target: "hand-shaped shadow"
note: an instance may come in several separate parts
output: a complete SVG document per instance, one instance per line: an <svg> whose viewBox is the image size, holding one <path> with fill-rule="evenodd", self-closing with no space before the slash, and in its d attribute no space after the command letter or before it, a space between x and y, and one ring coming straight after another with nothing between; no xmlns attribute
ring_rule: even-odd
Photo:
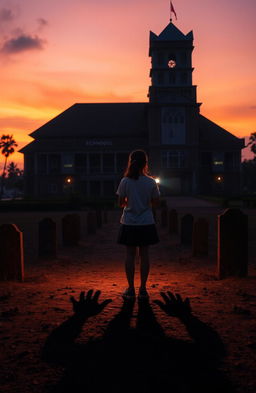
<svg viewBox="0 0 256 393"><path fill-rule="evenodd" d="M86 294L82 292L78 301L71 297L75 314L51 333L46 342L43 353L46 361L53 361L66 366L65 374L53 391L57 393L92 393L101 393L105 392L118 393L154 393L158 392L191 393L215 393L222 390L226 393L234 393L231 385L218 369L219 363L225 353L222 342L218 334L211 328L192 315L189 299L183 300L181 296L170 292L161 294L163 301L158 300L154 302L171 318L178 318L187 328L189 340L180 340L166 336L164 329L159 323L148 300L140 301L138 305L137 323L135 328L129 325L134 314L135 301L124 301L119 313L110 321L104 334L101 339L89 341L86 345L77 345L75 341L87 319L99 313L110 303L110 299L99 303L100 290L95 293L91 290Z"/></svg>

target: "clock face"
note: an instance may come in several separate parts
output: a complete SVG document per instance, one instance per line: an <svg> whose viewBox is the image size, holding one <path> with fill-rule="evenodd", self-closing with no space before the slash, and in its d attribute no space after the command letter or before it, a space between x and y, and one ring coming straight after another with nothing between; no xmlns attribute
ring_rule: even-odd
<svg viewBox="0 0 256 393"><path fill-rule="evenodd" d="M171 60L173 59L169 60L168 65L169 68L173 68L177 65L176 64L175 60Z"/></svg>

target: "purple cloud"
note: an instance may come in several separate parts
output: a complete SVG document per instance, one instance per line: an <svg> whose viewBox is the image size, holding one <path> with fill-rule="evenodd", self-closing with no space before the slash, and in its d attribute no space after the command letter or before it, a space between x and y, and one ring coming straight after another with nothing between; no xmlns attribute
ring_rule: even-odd
<svg viewBox="0 0 256 393"><path fill-rule="evenodd" d="M14 19L14 14L12 10L11 9L3 8L1 9L0 10L0 22L8 22Z"/></svg>
<svg viewBox="0 0 256 393"><path fill-rule="evenodd" d="M35 35L35 36L28 35L23 33L16 37L5 41L2 47L1 52L5 53L6 54L13 54L22 52L30 50L42 50L43 48L44 41L42 39Z"/></svg>

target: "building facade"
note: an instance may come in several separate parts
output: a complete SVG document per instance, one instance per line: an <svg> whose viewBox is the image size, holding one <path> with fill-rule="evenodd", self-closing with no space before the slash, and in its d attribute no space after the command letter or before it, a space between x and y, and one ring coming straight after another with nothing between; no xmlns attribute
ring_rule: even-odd
<svg viewBox="0 0 256 393"><path fill-rule="evenodd" d="M125 168L129 152L138 148L146 150L150 158L151 174L159 178L162 195L229 194L240 193L240 174L241 150L244 146L244 140L236 137L200 114L200 105L197 101L197 86L193 85L192 79L193 69L192 65L193 33L183 34L171 21L159 36L150 32L149 56L151 57L151 68L150 73L151 83L148 94L149 103L75 104L31 134L35 140L20 150L24 155L25 191L27 195L38 197L57 197L73 192L89 197L109 197L114 196L118 184Z"/></svg>

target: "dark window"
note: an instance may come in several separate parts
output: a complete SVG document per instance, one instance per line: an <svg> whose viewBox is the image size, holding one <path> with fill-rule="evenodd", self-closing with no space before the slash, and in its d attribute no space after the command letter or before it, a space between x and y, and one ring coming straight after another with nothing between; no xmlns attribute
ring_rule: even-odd
<svg viewBox="0 0 256 393"><path fill-rule="evenodd" d="M56 174L61 172L61 156L56 154L50 154L48 158L49 162L49 172L53 174L53 173Z"/></svg>
<svg viewBox="0 0 256 393"><path fill-rule="evenodd" d="M89 159L89 169L91 174L96 173L100 173L101 171L101 158L100 154L90 154Z"/></svg>
<svg viewBox="0 0 256 393"><path fill-rule="evenodd" d="M157 54L157 57L158 65L162 65L164 61L164 59L163 52L162 54L161 52Z"/></svg>
<svg viewBox="0 0 256 393"><path fill-rule="evenodd" d="M87 181L82 181L80 184L80 191L83 195L84 196L88 195L87 194Z"/></svg>
<svg viewBox="0 0 256 393"><path fill-rule="evenodd" d="M86 173L87 169L87 158L86 154L82 154L82 153L80 154L75 154L75 169L77 173Z"/></svg>
<svg viewBox="0 0 256 393"><path fill-rule="evenodd" d="M164 76L163 72L159 72L158 75L158 83L160 84L164 84Z"/></svg>
<svg viewBox="0 0 256 393"><path fill-rule="evenodd" d="M181 57L181 63L184 65L188 64L187 63L187 56L186 52L182 52L184 53L181 53L180 59Z"/></svg>
<svg viewBox="0 0 256 393"><path fill-rule="evenodd" d="M115 194L115 190L116 192L115 188L114 181L104 181L103 184L103 196L105 197L114 196Z"/></svg>
<svg viewBox="0 0 256 393"><path fill-rule="evenodd" d="M163 168L167 168L168 166L168 152L163 152L162 155L162 166Z"/></svg>
<svg viewBox="0 0 256 393"><path fill-rule="evenodd" d="M101 182L99 181L91 181L90 184L90 196L99 197L101 196Z"/></svg>
<svg viewBox="0 0 256 393"><path fill-rule="evenodd" d="M115 159L114 154L103 154L103 172L106 173L114 173L115 171Z"/></svg>
<svg viewBox="0 0 256 393"><path fill-rule="evenodd" d="M128 153L117 153L116 156L116 162L117 172L119 173L123 173L125 170L127 166L128 160Z"/></svg>
<svg viewBox="0 0 256 393"><path fill-rule="evenodd" d="M210 152L201 152L200 163L201 163L201 167L204 168L211 169L212 163L212 153Z"/></svg>
<svg viewBox="0 0 256 393"><path fill-rule="evenodd" d="M173 150L175 151L167 151L162 153L162 167L167 168L184 168L185 166L185 155L184 151L179 151Z"/></svg>
<svg viewBox="0 0 256 393"><path fill-rule="evenodd" d="M170 69L169 76L169 84L173 85L176 84L176 77L175 73L171 70Z"/></svg>
<svg viewBox="0 0 256 393"><path fill-rule="evenodd" d="M181 75L181 84L183 84L183 85L188 83L188 78L187 73L183 72Z"/></svg>
<svg viewBox="0 0 256 393"><path fill-rule="evenodd" d="M240 162L240 158L239 153L235 152L226 152L224 156L224 161L225 169L233 169L239 167Z"/></svg>
<svg viewBox="0 0 256 393"><path fill-rule="evenodd" d="M184 166L184 152L182 151L171 151L173 152L169 152L169 168L183 168Z"/></svg>
<svg viewBox="0 0 256 393"><path fill-rule="evenodd" d="M40 154L38 157L38 174L47 174L47 155L45 154Z"/></svg>
<svg viewBox="0 0 256 393"><path fill-rule="evenodd" d="M48 193L51 194L57 194L58 190L58 187L56 183L50 183L48 186Z"/></svg>

